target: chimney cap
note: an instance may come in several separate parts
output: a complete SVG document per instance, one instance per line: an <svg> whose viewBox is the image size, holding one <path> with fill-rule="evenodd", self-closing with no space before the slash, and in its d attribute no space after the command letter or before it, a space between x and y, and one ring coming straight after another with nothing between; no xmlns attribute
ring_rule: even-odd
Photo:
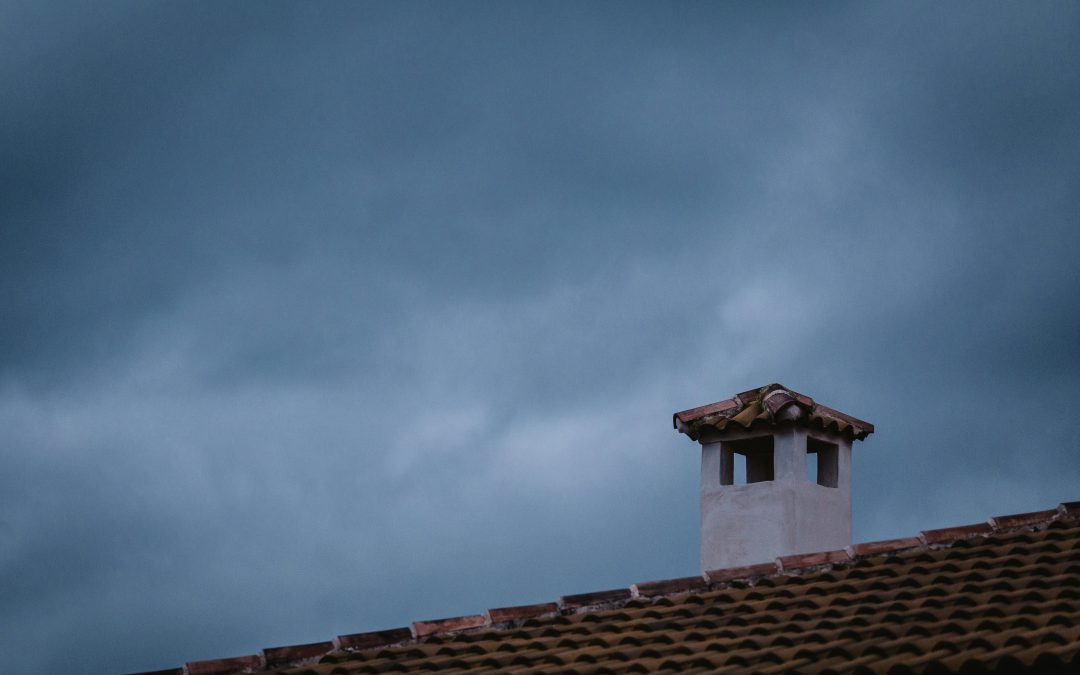
<svg viewBox="0 0 1080 675"><path fill-rule="evenodd" d="M863 440L874 431L874 425L818 403L809 397L798 393L776 382L762 387L742 392L729 399L679 412L673 413L673 427L693 440L698 440L703 430L710 429L722 431L734 422L746 430L756 425L774 426L781 421L789 419L798 419L807 424L842 434L850 434L854 439Z"/></svg>

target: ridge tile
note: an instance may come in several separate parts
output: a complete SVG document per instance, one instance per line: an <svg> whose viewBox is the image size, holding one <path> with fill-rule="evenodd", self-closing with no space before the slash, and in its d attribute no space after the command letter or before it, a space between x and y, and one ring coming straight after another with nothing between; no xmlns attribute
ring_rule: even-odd
<svg viewBox="0 0 1080 675"><path fill-rule="evenodd" d="M922 547L923 543L918 537L907 537L901 538L855 544L850 547L852 556L857 557L875 555L917 548Z"/></svg>
<svg viewBox="0 0 1080 675"><path fill-rule="evenodd" d="M559 600L559 605L564 609L573 610L592 605L620 602L631 599L631 592L629 588L623 588L596 592L563 596Z"/></svg>
<svg viewBox="0 0 1080 675"><path fill-rule="evenodd" d="M262 660L260 655L248 655L243 656L188 662L184 669L187 675L222 675L255 671L262 667Z"/></svg>
<svg viewBox="0 0 1080 675"><path fill-rule="evenodd" d="M777 562L782 571L802 569L824 565L851 561L851 556L845 548L831 551L783 556L777 558Z"/></svg>
<svg viewBox="0 0 1080 675"><path fill-rule="evenodd" d="M732 581L738 579L765 576L777 574L779 571L776 561L772 562L708 571L705 574L711 584L723 583Z"/></svg>
<svg viewBox="0 0 1080 675"><path fill-rule="evenodd" d="M1071 502L1066 502L1059 504L1058 509L1063 516L1074 517L1080 516L1080 501L1075 501Z"/></svg>
<svg viewBox="0 0 1080 675"><path fill-rule="evenodd" d="M634 584L631 588L632 593L639 597L649 597L704 589L708 587L708 581L702 576L687 577Z"/></svg>
<svg viewBox="0 0 1080 675"><path fill-rule="evenodd" d="M335 647L332 641L321 642L262 649L262 655L268 668L274 667L308 659L319 657L331 651Z"/></svg>
<svg viewBox="0 0 1080 675"><path fill-rule="evenodd" d="M486 625L487 621L484 615L479 614L424 621L417 621L412 624L412 633L417 638L435 634L452 633L479 627Z"/></svg>
<svg viewBox="0 0 1080 675"><path fill-rule="evenodd" d="M962 526L943 528L932 530L923 531L919 534L927 545L939 544L992 533L993 529L988 522L984 522Z"/></svg>
<svg viewBox="0 0 1080 675"><path fill-rule="evenodd" d="M558 604L554 602L488 609L487 614L489 620L492 624L556 615L559 610Z"/></svg>
<svg viewBox="0 0 1080 675"><path fill-rule="evenodd" d="M412 639L412 631L407 627L389 629L337 636L334 641L337 648L344 650L359 650L396 644Z"/></svg>
<svg viewBox="0 0 1080 675"><path fill-rule="evenodd" d="M1030 526L1048 522L1054 518L1058 512L1056 508L1048 510L1016 514L1001 516L996 516L990 519L994 529L1004 529Z"/></svg>

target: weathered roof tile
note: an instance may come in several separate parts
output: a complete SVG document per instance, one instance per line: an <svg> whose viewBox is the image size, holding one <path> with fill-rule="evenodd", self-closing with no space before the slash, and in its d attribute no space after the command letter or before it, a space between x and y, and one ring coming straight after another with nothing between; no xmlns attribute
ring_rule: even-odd
<svg viewBox="0 0 1080 675"><path fill-rule="evenodd" d="M702 589L707 588L708 583L703 576L695 576L634 584L631 589L634 595L641 597L652 597L656 596Z"/></svg>
<svg viewBox="0 0 1080 675"><path fill-rule="evenodd" d="M811 398L793 391L781 384L776 383L736 394L733 398L674 413L672 426L697 441L704 429L723 431L732 423L746 429L757 425L771 425L777 423L779 414L790 406L797 406L806 424L862 440L874 432L874 425L816 402Z"/></svg>
<svg viewBox="0 0 1080 675"><path fill-rule="evenodd" d="M242 656L191 662L186 663L184 669L187 675L224 675L258 671L262 666L262 661L260 655L248 655Z"/></svg>
<svg viewBox="0 0 1080 675"><path fill-rule="evenodd" d="M1074 501L1072 502L1066 502L1058 505L1058 509L1060 513L1066 516L1073 517L1080 516L1080 501Z"/></svg>
<svg viewBox="0 0 1080 675"><path fill-rule="evenodd" d="M921 540L916 537L901 538L856 544L851 546L851 552L853 556L864 556L895 552L905 550L921 547L923 545Z"/></svg>
<svg viewBox="0 0 1080 675"><path fill-rule="evenodd" d="M631 591L627 588L564 596L559 599L559 605L564 609L571 610L599 604L623 601L631 598Z"/></svg>
<svg viewBox="0 0 1080 675"><path fill-rule="evenodd" d="M1002 516L996 516L991 519L991 525L996 529L1007 529L1035 525L1040 523L1047 522L1055 516L1058 511L1055 509Z"/></svg>
<svg viewBox="0 0 1080 675"><path fill-rule="evenodd" d="M493 624L527 619L557 614L559 610L558 604L554 602L490 609L486 611L490 621Z"/></svg>
<svg viewBox="0 0 1080 675"><path fill-rule="evenodd" d="M807 568L822 566L823 565L850 561L851 557L846 549L832 551L782 556L777 559L779 565L782 571L786 571Z"/></svg>
<svg viewBox="0 0 1080 675"><path fill-rule="evenodd" d="M469 615L426 621L417 621L412 624L412 632L415 637L423 637L429 635L443 633L451 633L480 627L486 625L486 617L482 615Z"/></svg>
<svg viewBox="0 0 1080 675"><path fill-rule="evenodd" d="M922 540L929 545L944 543L976 536L985 535L990 533L994 530L989 523L985 522L963 526L951 527L925 531L920 533Z"/></svg>
<svg viewBox="0 0 1080 675"><path fill-rule="evenodd" d="M413 637L411 629L407 627L391 629L336 636L334 642L338 649L353 650L358 650L391 645L409 640Z"/></svg>
<svg viewBox="0 0 1080 675"><path fill-rule="evenodd" d="M267 667L270 668L319 657L326 654L334 648L333 642L329 641L262 649L262 655Z"/></svg>
<svg viewBox="0 0 1080 675"><path fill-rule="evenodd" d="M778 572L777 562L773 562L765 563L707 571L705 575L711 583L716 584L731 581L737 579L746 579L766 575L774 574Z"/></svg>

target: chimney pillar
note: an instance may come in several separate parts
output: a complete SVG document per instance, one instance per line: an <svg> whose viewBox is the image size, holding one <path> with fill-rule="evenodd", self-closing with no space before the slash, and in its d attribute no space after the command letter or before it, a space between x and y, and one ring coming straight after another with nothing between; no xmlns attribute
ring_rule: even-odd
<svg viewBox="0 0 1080 675"><path fill-rule="evenodd" d="M732 399L674 414L675 428L701 444L701 571L769 562L778 556L838 549L851 544L851 443L873 433L873 425L821 405L776 383L736 395Z"/></svg>

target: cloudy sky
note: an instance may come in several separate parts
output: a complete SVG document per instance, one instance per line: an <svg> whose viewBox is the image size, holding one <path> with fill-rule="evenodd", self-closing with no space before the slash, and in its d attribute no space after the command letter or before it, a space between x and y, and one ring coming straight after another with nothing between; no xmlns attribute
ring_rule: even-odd
<svg viewBox="0 0 1080 675"><path fill-rule="evenodd" d="M0 659L9 673L90 673L150 669L618 586L698 572L698 447L672 430L670 413L776 380L877 425L878 432L855 450L854 539L867 541L1080 499L1080 346L1080 6L1074 3L718 4L473 3L469 4L42 3L0 2L0 557Z"/></svg>

